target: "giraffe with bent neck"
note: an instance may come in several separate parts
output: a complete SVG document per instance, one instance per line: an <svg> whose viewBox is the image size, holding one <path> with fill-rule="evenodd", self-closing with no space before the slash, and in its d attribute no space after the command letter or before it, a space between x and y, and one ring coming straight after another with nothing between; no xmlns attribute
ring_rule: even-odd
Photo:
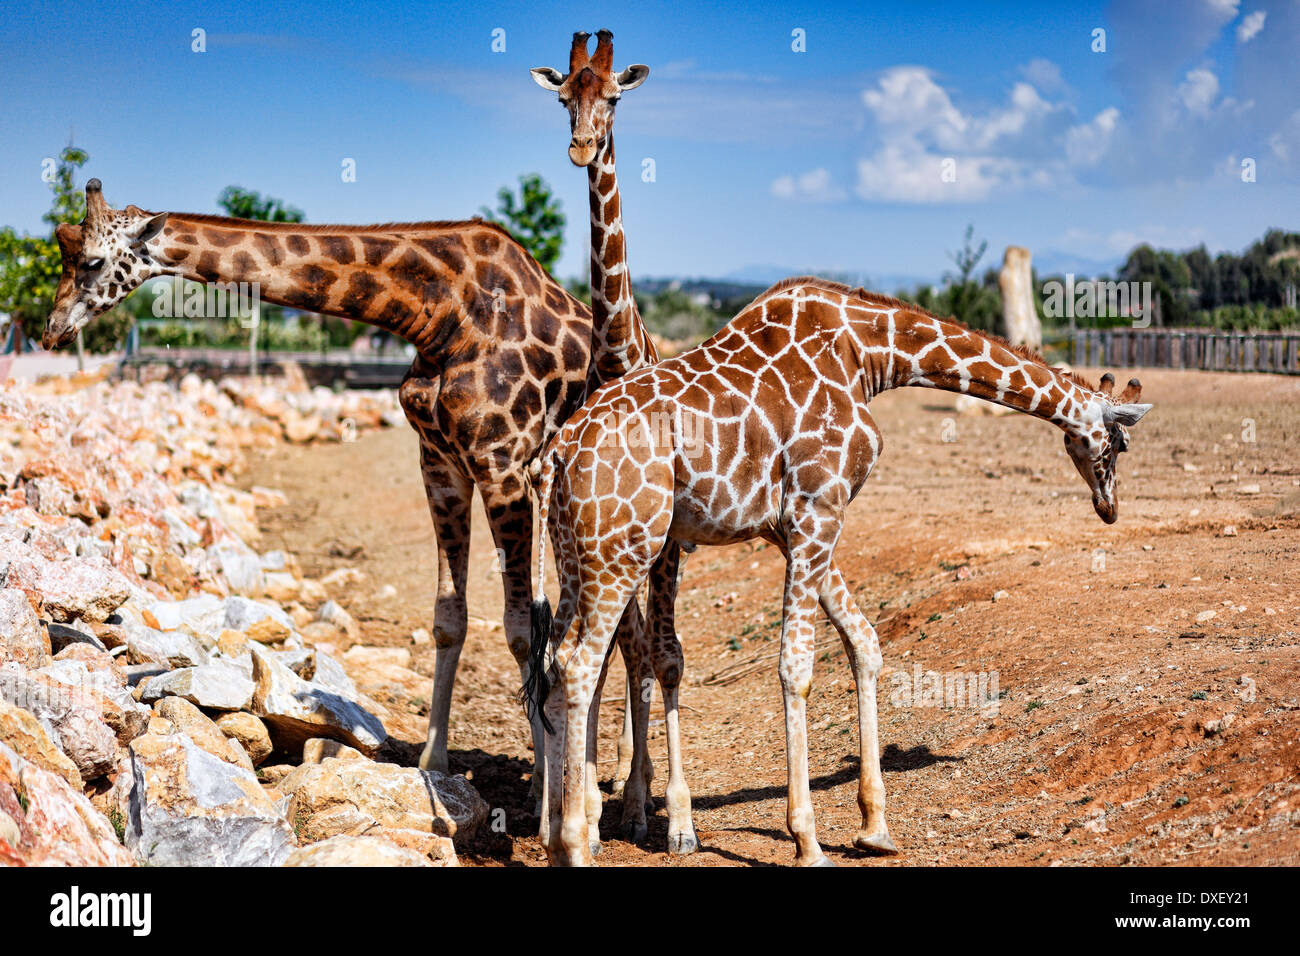
<svg viewBox="0 0 1300 956"><path fill-rule="evenodd" d="M426 769L447 770L447 734L452 688L467 629L466 602L472 495L478 488L502 562L506 641L524 677L528 666L533 516L527 466L587 393L593 331L588 308L566 293L504 229L483 221L343 226L270 223L182 213L149 213L133 205L116 211L106 204L99 180L87 183L85 221L57 227L63 270L43 339L46 348L66 346L89 320L116 304L146 280L167 274L210 283L257 283L262 300L348 318L388 330L412 343L419 352L398 393L404 412L419 436L422 473L437 540L438 574L434 621L436 656L428 738L419 764ZM534 741L543 739L539 724L533 721Z"/></svg>
<svg viewBox="0 0 1300 956"><path fill-rule="evenodd" d="M553 531L566 607L576 606L576 627L557 617L546 676L535 688L536 703L564 733L548 739L548 778L552 819L548 852L552 864L590 864L589 827L584 804L584 775L592 771L584 746L589 707L611 636L629 596L640 586L667 544L727 544L761 537L778 547L787 559L778 672L784 698L788 784L787 822L801 866L830 864L817 841L809 789L806 708L813 673L814 617L819 604L840 634L856 684L860 737L858 804L863 819L853 845L866 853L896 854L887 825L877 726L876 685L883 660L875 631L860 610L833 558L848 507L865 482L881 450L881 435L867 409L870 399L888 389L913 385L970 394L1049 421L1064 431L1067 452L1092 493L1094 510L1107 524L1116 521L1115 463L1129 443L1128 429L1147 412L1137 380L1112 399L1113 376L1105 375L1099 388L1049 367L1040 356L898 301L811 277L778 282L701 346L604 386L562 428L541 464L539 498ZM544 594L544 554L537 555L535 593Z"/></svg>
<svg viewBox="0 0 1300 956"><path fill-rule="evenodd" d="M640 87L649 74L649 67L638 63L616 72L613 66L613 33L600 29L594 53L588 54L589 33L573 33L567 75L546 66L530 71L540 87L554 93L570 116L569 158L574 165L587 169L591 236L590 279L594 340L591 389L660 359L642 321L632 288L621 211L613 135L614 110L624 92ZM678 693L684 662L673 619L681 559L678 545L670 542L659 556L649 580L644 621L633 599L619 625L617 642L623 653L627 671L623 737L620 741L620 764L615 776L615 793L624 780L622 835L637 843L648 834L644 805L652 772L646 747L651 679L659 684L664 703L669 769L666 803L669 817L668 848L674 854L692 853L699 845L691 821L689 790L684 781L678 727ZM592 711L587 754L593 771L587 778L587 811L593 846L598 846L601 800L594 773L597 711ZM540 831L546 841L549 816L544 801ZM557 614L567 618L569 609L561 604Z"/></svg>

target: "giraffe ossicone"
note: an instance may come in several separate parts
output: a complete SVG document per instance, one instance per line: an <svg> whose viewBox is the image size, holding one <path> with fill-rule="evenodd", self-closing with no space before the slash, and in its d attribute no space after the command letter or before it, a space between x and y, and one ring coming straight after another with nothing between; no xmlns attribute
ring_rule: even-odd
<svg viewBox="0 0 1300 956"><path fill-rule="evenodd" d="M1069 455L1092 493L1095 512L1108 523L1116 520L1115 463L1130 441L1127 429L1147 413L1136 379L1115 399L1109 374L1096 389L1074 374L1053 370L1039 355L895 300L817 278L785 279L762 294L724 328L698 347L604 386L565 424L544 457L539 484L542 520L550 523L565 606L576 609L573 622L558 615L536 702L564 732L547 739L548 788L559 788L547 852L553 864L590 864L584 781L588 716L607 649L623 609L669 543L718 545L762 537L781 549L787 561L779 667L786 717L789 828L802 866L829 863L817 841L809 788L806 707L813 672L814 616L819 605L840 633L856 684L860 731L859 807L863 822L852 843L865 853L897 853L885 819L885 794L880 770L876 686L883 660L876 635L833 560L846 510L869 475L883 444L867 407L871 398L888 389L915 385L969 394L1042 418L1064 430ZM630 412L676 422L697 415L709 422L704 456L685 457L675 434L638 433L638 441L608 442L608 419ZM546 566L538 554L535 587L540 594Z"/></svg>
<svg viewBox="0 0 1300 956"><path fill-rule="evenodd" d="M638 63L616 72L613 65L613 34L600 29L594 52L588 53L590 33L573 34L567 75L545 66L531 72L540 87L555 93L570 117L569 159L587 170L591 229L590 287L592 292L593 340L592 388L658 360L658 353L641 320L631 285L614 150L613 123L616 104L624 93L643 84L650 69ZM635 600L629 601L616 635L626 666L624 726L613 790L623 790L622 835L636 843L648 834L645 807L652 770L646 746L650 698L644 689L659 683L665 706L669 767L667 797L669 850L687 854L699 846L693 827L677 729L677 701L684 662L674 623L674 609L681 558L677 544L669 544L661 553L650 575L644 620ZM595 778L595 723L599 712L593 711L590 723L586 793L590 844L598 848L601 799ZM548 788L539 829L544 842L549 839L550 803L559 792ZM570 619L572 611L563 595L555 616ZM533 615L549 618L549 607L539 603ZM621 437L613 431L610 441Z"/></svg>

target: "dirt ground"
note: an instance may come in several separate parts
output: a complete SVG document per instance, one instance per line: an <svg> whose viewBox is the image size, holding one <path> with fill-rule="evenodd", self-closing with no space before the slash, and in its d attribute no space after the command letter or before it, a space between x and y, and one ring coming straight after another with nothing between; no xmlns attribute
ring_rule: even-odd
<svg viewBox="0 0 1300 956"><path fill-rule="evenodd" d="M1300 380L1269 376L1143 371L1144 395L1156 408L1134 429L1131 451L1119 460L1119 523L1107 527L1097 517L1053 427L1021 416L960 416L949 393L904 388L871 404L886 441L882 459L853 506L838 552L839 564L880 634L886 666L879 693L889 823L902 855L888 860L864 857L850 846L856 826L857 730L853 683L835 632L824 621L809 719L813 799L822 847L840 865L1300 864ZM790 863L794 848L786 830L783 712L776 670L783 563L775 549L760 544L699 549L686 564L677 617L688 669L681 693L686 762L701 850L685 859L668 856L662 796L667 770L658 696L651 725L656 809L644 847L617 838L618 800L607 800L601 865L765 865ZM411 632L432 625L436 559L412 433L403 429L367 435L348 445L279 448L254 462L245 482L278 487L290 505L263 515L264 547L296 551L309 574L354 565L370 577L348 601L370 644L411 646L416 670L432 674L432 645L412 645ZM544 865L526 794L532 759L523 715L513 698L519 679L500 630L502 597L482 512L476 518L470 586L471 625L451 712L452 770L467 773L492 806L506 808L508 834L485 834L461 856L470 865ZM621 714L621 665L615 664L602 710L601 785L608 790ZM415 697L402 734L415 744L428 703Z"/></svg>

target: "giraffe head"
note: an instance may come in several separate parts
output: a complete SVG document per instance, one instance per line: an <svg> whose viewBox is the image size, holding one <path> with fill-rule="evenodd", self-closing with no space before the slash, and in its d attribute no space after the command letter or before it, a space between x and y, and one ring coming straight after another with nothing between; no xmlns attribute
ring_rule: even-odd
<svg viewBox="0 0 1300 956"><path fill-rule="evenodd" d="M163 229L168 213L153 214L131 205L120 211L111 209L104 200L100 180L91 178L85 188L86 210L83 222L78 225L64 223L55 228L62 261L62 273L56 292L54 306L47 320L42 341L46 350L66 346L89 321L121 301L144 281L161 273L160 266L145 245Z"/></svg>
<svg viewBox="0 0 1300 956"><path fill-rule="evenodd" d="M648 77L649 67L641 64L631 65L616 75L613 70L612 32L602 29L597 35L598 42L594 55L588 56L587 45L590 34L579 32L574 34L570 55L569 71L566 76L549 67L534 68L531 72L538 85L557 94L560 102L570 113L571 139L568 150L571 161L580 167L592 164L611 131L615 106L623 92L638 87Z"/></svg>
<svg viewBox="0 0 1300 956"><path fill-rule="evenodd" d="M1127 450L1129 442L1128 428L1142 418L1153 405L1137 403L1141 393L1141 383L1134 377L1125 389L1116 399L1111 397L1114 384L1114 376L1106 372L1101 381L1096 400L1085 406L1082 420L1066 428L1065 449L1092 492L1094 509L1104 522L1111 524L1117 520L1117 502L1115 493L1116 475L1115 466L1119 454Z"/></svg>

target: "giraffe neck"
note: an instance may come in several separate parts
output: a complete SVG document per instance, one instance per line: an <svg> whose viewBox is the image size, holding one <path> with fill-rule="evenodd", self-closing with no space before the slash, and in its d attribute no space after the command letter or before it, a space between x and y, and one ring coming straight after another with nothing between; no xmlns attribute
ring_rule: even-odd
<svg viewBox="0 0 1300 956"><path fill-rule="evenodd" d="M875 391L907 386L928 387L972 396L1046 420L1068 431L1084 427L1086 408L1095 400L1094 394L1060 372L953 321L899 311L888 317L887 328L881 330L885 367L877 379L880 385Z"/></svg>
<svg viewBox="0 0 1300 956"><path fill-rule="evenodd" d="M617 179L612 131L595 159L588 167L590 213L591 217L591 281L593 324L593 361L600 381L608 381L621 376L645 363L657 361L657 355L646 333L633 295L626 255L626 246L621 215L621 201Z"/></svg>
<svg viewBox="0 0 1300 956"><path fill-rule="evenodd" d="M208 283L256 283L260 300L283 306L357 320L388 331L412 343L425 357L433 357L453 346L461 332L451 300L491 302L492 292L477 287L469 244L456 235L455 224L423 224L391 232L384 228L332 227L302 228L295 224L267 223L170 213L163 231L148 244L155 263L153 275L172 275ZM457 266L464 286L460 297L448 294L446 267L439 271L440 263Z"/></svg>

